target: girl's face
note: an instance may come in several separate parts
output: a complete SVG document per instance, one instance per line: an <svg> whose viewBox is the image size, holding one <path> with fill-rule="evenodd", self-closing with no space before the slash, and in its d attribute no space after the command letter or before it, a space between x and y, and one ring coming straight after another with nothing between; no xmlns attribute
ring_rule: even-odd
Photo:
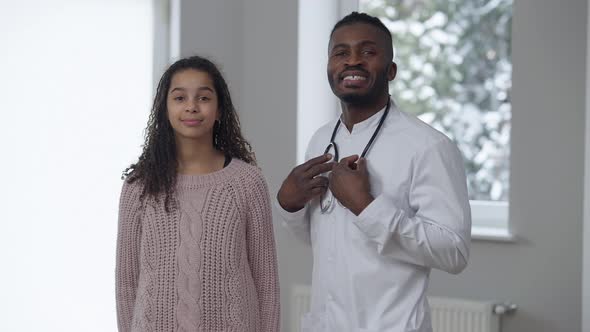
<svg viewBox="0 0 590 332"><path fill-rule="evenodd" d="M214 121L219 118L218 105L218 99L213 82L209 74L205 72L193 69L186 69L175 73L172 77L170 87L167 96L167 100L168 118L177 138L183 138L203 140L208 140L212 141Z"/></svg>

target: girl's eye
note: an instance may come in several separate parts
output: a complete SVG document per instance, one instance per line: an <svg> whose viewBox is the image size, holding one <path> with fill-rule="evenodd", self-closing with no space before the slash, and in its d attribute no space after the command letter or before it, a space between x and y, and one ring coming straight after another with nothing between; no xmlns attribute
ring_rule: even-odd
<svg viewBox="0 0 590 332"><path fill-rule="evenodd" d="M204 96L202 96L198 98L200 101L209 101L210 99L211 98Z"/></svg>
<svg viewBox="0 0 590 332"><path fill-rule="evenodd" d="M184 97L180 96L176 96L178 97L174 97L174 100L179 101L183 101L184 99Z"/></svg>

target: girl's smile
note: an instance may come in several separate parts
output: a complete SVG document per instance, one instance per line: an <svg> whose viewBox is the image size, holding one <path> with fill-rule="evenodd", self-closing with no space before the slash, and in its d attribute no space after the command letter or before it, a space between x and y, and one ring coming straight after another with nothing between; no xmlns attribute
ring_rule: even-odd
<svg viewBox="0 0 590 332"><path fill-rule="evenodd" d="M203 120L201 119L184 119L180 121L185 125L189 127L192 127L201 125L203 122Z"/></svg>

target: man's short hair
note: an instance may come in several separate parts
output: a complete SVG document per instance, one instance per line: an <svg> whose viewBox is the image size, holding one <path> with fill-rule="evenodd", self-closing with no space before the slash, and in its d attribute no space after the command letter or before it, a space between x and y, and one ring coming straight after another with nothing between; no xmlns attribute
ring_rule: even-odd
<svg viewBox="0 0 590 332"><path fill-rule="evenodd" d="M365 13L360 13L355 11L344 17L335 24L330 34L330 40L334 32L334 31L343 26L356 24L361 23L371 25L375 27L384 32L388 39L391 50L392 58L394 53L393 48L392 36L389 30L382 22L379 18L369 15Z"/></svg>

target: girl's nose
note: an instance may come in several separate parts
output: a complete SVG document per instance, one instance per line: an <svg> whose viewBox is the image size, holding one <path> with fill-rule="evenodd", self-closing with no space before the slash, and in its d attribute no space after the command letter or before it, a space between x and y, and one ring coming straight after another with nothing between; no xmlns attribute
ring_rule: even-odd
<svg viewBox="0 0 590 332"><path fill-rule="evenodd" d="M193 101L195 102L190 102L188 103L186 111L188 112L195 113L199 111L199 109L197 101Z"/></svg>

